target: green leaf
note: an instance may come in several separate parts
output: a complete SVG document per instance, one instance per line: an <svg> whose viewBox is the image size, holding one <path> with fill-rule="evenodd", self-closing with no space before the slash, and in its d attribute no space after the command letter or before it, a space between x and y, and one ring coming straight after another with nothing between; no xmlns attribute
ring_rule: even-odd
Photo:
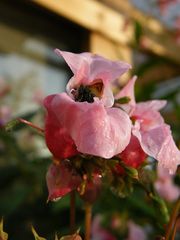
<svg viewBox="0 0 180 240"><path fill-rule="evenodd" d="M135 40L137 45L139 45L141 36L142 36L143 31L142 28L141 24L137 21L135 21L135 29L134 27L135 31Z"/></svg>
<svg viewBox="0 0 180 240"><path fill-rule="evenodd" d="M39 236L33 227L32 228L32 232L34 236L35 240L47 240L44 238Z"/></svg>
<svg viewBox="0 0 180 240"><path fill-rule="evenodd" d="M20 123L18 119L16 119L9 121L4 127L5 131L10 131L14 129L14 127L15 127Z"/></svg>
<svg viewBox="0 0 180 240"><path fill-rule="evenodd" d="M130 102L131 100L131 98L127 96L120 98L115 100L115 103L122 104L126 104Z"/></svg>
<svg viewBox="0 0 180 240"><path fill-rule="evenodd" d="M128 176L134 179L139 179L138 173L137 169L136 169L132 167L127 166L123 161L119 161L119 164L123 167L125 171Z"/></svg>
<svg viewBox="0 0 180 240"><path fill-rule="evenodd" d="M1 219L0 226L0 240L7 240L8 238L8 234L3 231L3 219Z"/></svg>

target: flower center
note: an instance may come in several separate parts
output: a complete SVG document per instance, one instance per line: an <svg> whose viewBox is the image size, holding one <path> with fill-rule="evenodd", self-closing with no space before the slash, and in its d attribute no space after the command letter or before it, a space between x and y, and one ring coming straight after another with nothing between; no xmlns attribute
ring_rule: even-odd
<svg viewBox="0 0 180 240"><path fill-rule="evenodd" d="M94 84L86 86L82 85L81 85L72 92L72 93L74 96L75 101L82 102L88 101L86 102L90 103L93 103L94 101L94 97L96 97L101 98L103 93L103 87L104 89L103 82L100 80L99 80L94 83Z"/></svg>

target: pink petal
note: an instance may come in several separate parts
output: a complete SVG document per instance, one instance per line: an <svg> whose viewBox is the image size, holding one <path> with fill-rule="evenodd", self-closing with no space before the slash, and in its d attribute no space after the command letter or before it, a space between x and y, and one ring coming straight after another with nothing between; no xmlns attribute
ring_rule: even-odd
<svg viewBox="0 0 180 240"><path fill-rule="evenodd" d="M48 200L55 200L62 197L78 187L80 184L82 180L81 178L72 167L70 163L71 162L64 160L66 161L61 161L58 165L52 164L50 166L46 177L49 194Z"/></svg>
<svg viewBox="0 0 180 240"><path fill-rule="evenodd" d="M134 88L134 87L137 77L138 76L134 76L133 78L128 81L128 82L120 91L115 97L116 99L121 98L126 96L130 97L131 101L129 103L133 105L135 105L136 101L135 103Z"/></svg>
<svg viewBox="0 0 180 240"><path fill-rule="evenodd" d="M141 131L136 128L133 129L133 134L139 139L141 146L146 153L150 156L151 156L157 160L158 160L160 165L169 170L170 173L174 173L176 171L177 167L180 163L180 152L177 148L172 137L170 129L168 125L164 124L161 125L148 131Z"/></svg>
<svg viewBox="0 0 180 240"><path fill-rule="evenodd" d="M123 152L122 151L119 155L120 159L124 161L128 166L135 168L139 167L144 161L147 156L143 150L142 149L138 140L135 136L132 135L131 138L130 142Z"/></svg>
<svg viewBox="0 0 180 240"><path fill-rule="evenodd" d="M174 184L173 181L173 175L170 175L168 171L162 167L160 166L158 166L157 173L158 173L158 177L156 183L155 181L155 186L156 190L161 197L170 202L173 201L177 200L180 195L180 191L179 187Z"/></svg>
<svg viewBox="0 0 180 240"><path fill-rule="evenodd" d="M44 103L44 104L47 109L48 113L46 117L45 124L45 135L46 143L49 149L52 153L55 158L58 158L63 159L71 157L77 154L78 154L78 152L73 140L72 139L65 128L60 124L56 116L52 110L51 109L51 102L53 98L53 95L52 95L45 98Z"/></svg>
<svg viewBox="0 0 180 240"><path fill-rule="evenodd" d="M104 58L98 55L93 54L89 53L83 53L77 54L58 50L57 48L55 51L59 56L62 56L70 67L74 74L78 73L81 68L84 68L84 64L88 66L88 73L87 71L85 72L89 75L85 77L88 79L82 79L82 83L86 85L90 84L93 80L97 79L101 79L104 81L111 81L115 79L124 73L128 71L131 66L127 63L119 61L111 61Z"/></svg>
<svg viewBox="0 0 180 240"><path fill-rule="evenodd" d="M146 240L147 238L145 232L142 227L138 225L131 221L129 221L128 225L129 231L127 240Z"/></svg>
<svg viewBox="0 0 180 240"><path fill-rule="evenodd" d="M114 80L123 74L128 71L128 70L131 66L127 63L119 61L111 61L104 58L98 55L87 53L76 54L68 52L61 51L57 49L55 51L58 55L63 57L71 69L73 71L74 75L70 80L68 83L66 88L69 95L71 96L71 91L81 84L87 86L92 84L98 80L102 81L104 85L104 92L102 98L103 103L106 107L110 107L113 105L114 101L112 91L110 88L110 82Z"/></svg>
<svg viewBox="0 0 180 240"><path fill-rule="evenodd" d="M99 156L106 158L110 158L115 155L116 155L125 149L129 142L131 134L131 122L127 114L123 111L119 109L115 108L111 108L105 109L102 103L100 102L89 103L85 102L74 102L67 94L63 93L61 94L53 95L53 99L51 105L51 109L56 116L60 124L67 129L70 136L71 136L75 143L79 152Z"/></svg>
<svg viewBox="0 0 180 240"><path fill-rule="evenodd" d="M164 123L164 120L159 112L147 109L145 110L147 111L137 111L135 110L132 115L132 118L140 123L141 130L143 131L147 131L154 128L159 126Z"/></svg>
<svg viewBox="0 0 180 240"><path fill-rule="evenodd" d="M92 53L83 53L77 54L69 52L58 50L60 49L55 49L55 52L58 56L63 57L66 62L74 74L76 74L76 73L81 67L83 63L84 62L90 60L91 54Z"/></svg>
<svg viewBox="0 0 180 240"><path fill-rule="evenodd" d="M165 100L153 100L149 101L141 102L136 105L136 109L135 111L139 112L137 113L142 113L147 111L149 110L158 111L165 107L165 106L167 103L167 101Z"/></svg>
<svg viewBox="0 0 180 240"><path fill-rule="evenodd" d="M137 78L135 75L133 78L128 81L128 82L120 91L115 97L115 99L117 99L125 97L130 97L130 102L126 104L122 104L121 107L122 108L130 115L134 108L136 104L135 100L134 91L134 86Z"/></svg>
<svg viewBox="0 0 180 240"><path fill-rule="evenodd" d="M96 215L93 220L92 225L92 238L90 239L95 240L117 240L116 237L113 236L108 230L104 229L101 225L101 219L102 219L101 215Z"/></svg>

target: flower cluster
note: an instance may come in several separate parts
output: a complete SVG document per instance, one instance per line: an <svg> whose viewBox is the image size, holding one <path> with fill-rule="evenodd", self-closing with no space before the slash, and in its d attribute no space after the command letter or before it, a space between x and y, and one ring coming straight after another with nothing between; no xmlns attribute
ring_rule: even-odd
<svg viewBox="0 0 180 240"><path fill-rule="evenodd" d="M90 161L93 159L102 159L107 162L114 158L124 162L129 167L137 168L143 163L148 155L156 159L160 165L169 170L169 172L174 173L180 163L180 153L175 144L172 137L170 128L164 121L158 110L165 106L166 101L155 100L146 102L136 103L134 95L134 85L137 77L132 78L122 90L114 97L111 88L112 82L130 69L130 65L120 61L111 61L99 56L88 53L76 54L58 50L54 50L58 55L63 57L73 72L73 76L69 81L66 88L68 93L55 94L46 97L44 101L44 105L47 110L45 125L45 135L47 146L52 153L55 159L53 163L50 167L47 174L47 181L49 192L49 199L52 200L61 197L74 189L78 189L82 188L82 183L86 182L86 188L83 192L84 197L89 190L92 196L99 186L102 173L100 167L94 167L90 170ZM88 176L89 170L92 176ZM119 168L117 163L116 168Z"/></svg>

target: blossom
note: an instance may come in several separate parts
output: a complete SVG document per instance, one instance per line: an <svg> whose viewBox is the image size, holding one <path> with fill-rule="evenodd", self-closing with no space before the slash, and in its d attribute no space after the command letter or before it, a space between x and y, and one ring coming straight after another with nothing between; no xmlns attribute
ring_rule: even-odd
<svg viewBox="0 0 180 240"><path fill-rule="evenodd" d="M77 154L78 152L95 156L99 156L107 159L112 157L123 151L130 141L131 129L131 122L128 115L123 110L112 107L114 101L111 89L110 88L110 82L127 71L130 67L130 65L119 61L109 61L97 55L93 55L89 53L75 54L58 50L56 50L57 55L62 55L74 74L67 85L67 93L54 94L46 97L44 101L44 105L47 110L45 129L46 142L48 147L55 157L60 158L66 158Z"/></svg>
<svg viewBox="0 0 180 240"><path fill-rule="evenodd" d="M178 164L180 164L180 152L177 148L172 137L171 131L169 126L165 122L158 110L162 109L166 105L166 101L162 100L155 100L137 103L135 102L134 93L134 86L136 79L134 76L120 92L116 97L117 98L125 96L129 96L131 100L128 104L122 105L121 106L129 115L134 123L132 130L132 134L138 139L142 149L145 153L154 158L158 161L160 165L169 170L170 174L176 171Z"/></svg>
<svg viewBox="0 0 180 240"><path fill-rule="evenodd" d="M145 232L142 227L141 227L133 222L134 221L129 221L128 223L128 227L129 233L128 231L128 236L127 240L146 240L147 238Z"/></svg>
<svg viewBox="0 0 180 240"><path fill-rule="evenodd" d="M69 161L68 160L64 160L57 164L51 164L47 173L46 179L49 192L49 196L48 199L51 200L56 200L62 197L67 194L73 190L77 189L77 187L81 184L82 180L82 179L80 176L71 165Z"/></svg>
<svg viewBox="0 0 180 240"><path fill-rule="evenodd" d="M91 86L93 84L97 84L98 89L101 85L103 89L103 93L102 94L101 99L106 107L110 107L114 104L114 99L110 84L114 80L120 76L124 73L128 71L131 66L127 63L119 61L111 61L104 58L98 55L92 54L87 52L85 53L76 54L69 52L61 51L57 48L55 51L60 57L62 56L72 71L74 75L73 76L68 83L66 89L68 94L73 98L74 96L73 94L77 87L81 85L87 86Z"/></svg>
<svg viewBox="0 0 180 240"><path fill-rule="evenodd" d="M115 238L108 230L104 229L101 225L102 216L100 215L96 215L93 220L92 225L92 238L90 239L95 240L116 240L116 236Z"/></svg>
<svg viewBox="0 0 180 240"><path fill-rule="evenodd" d="M158 166L157 171L157 179L155 183L155 188L160 196L166 200L170 202L175 201L180 195L180 191L179 187L174 184L173 182L173 178L174 176L169 174L168 171L160 166Z"/></svg>

